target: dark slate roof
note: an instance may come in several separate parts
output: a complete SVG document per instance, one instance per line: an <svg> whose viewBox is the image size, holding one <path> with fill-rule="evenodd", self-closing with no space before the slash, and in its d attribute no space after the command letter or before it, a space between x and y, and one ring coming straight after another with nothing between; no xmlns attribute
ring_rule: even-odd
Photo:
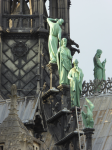
<svg viewBox="0 0 112 150"><path fill-rule="evenodd" d="M91 137L93 137L93 141L92 144L93 142L92 150L112 150L112 94L103 94L99 96L89 97L87 98L92 101L95 106L94 110L93 111L94 126L95 130L94 135ZM85 105L86 104L87 104L85 100L83 99L81 99L81 106ZM84 111L85 108L83 107L84 112L85 110Z"/></svg>
<svg viewBox="0 0 112 150"><path fill-rule="evenodd" d="M35 124L34 121L35 123L35 119L40 118L41 122L41 126L44 126L43 116L40 114L44 114L39 112L39 111L37 113L37 110L42 110L39 108L41 107L40 102L41 92L40 92L37 98L33 97L29 97L19 98L17 101L17 105L18 115L20 119L21 119L23 123L27 125L30 124ZM10 99L5 100L1 99L0 102L0 124L2 123L4 119L8 116L10 107L10 101L11 103Z"/></svg>
<svg viewBox="0 0 112 150"><path fill-rule="evenodd" d="M19 117L22 121L24 123L34 120L34 116L36 111L36 107L38 102L38 98L36 101L33 97L29 99L23 98L23 100L18 100L18 107L17 105L18 115ZM5 101L1 101L0 104L0 124L2 123L4 119L8 116L10 107L10 100L3 100Z"/></svg>

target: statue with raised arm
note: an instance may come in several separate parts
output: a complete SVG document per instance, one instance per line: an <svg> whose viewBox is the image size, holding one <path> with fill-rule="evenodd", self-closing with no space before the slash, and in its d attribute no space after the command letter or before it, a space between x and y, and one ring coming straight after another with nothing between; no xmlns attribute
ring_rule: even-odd
<svg viewBox="0 0 112 150"><path fill-rule="evenodd" d="M74 106L80 107L80 98L82 89L82 85L83 77L84 76L82 71L78 66L78 60L76 59L75 58L73 62L74 66L70 71L68 74L68 78L70 81L70 89L71 103L71 107Z"/></svg>
<svg viewBox="0 0 112 150"><path fill-rule="evenodd" d="M99 80L103 80L101 79L106 80L105 74L105 70L106 58L101 64L100 58L99 60L100 56L101 58L102 50L98 49L95 55L93 60L94 64L94 78Z"/></svg>
<svg viewBox="0 0 112 150"><path fill-rule="evenodd" d="M87 113L82 112L84 111L81 112L84 125L86 128L93 128L94 122L93 117L93 113L94 105L90 100L86 98L86 100L89 105L90 106L86 105L83 105L86 107L87 111Z"/></svg>
<svg viewBox="0 0 112 150"><path fill-rule="evenodd" d="M64 20L62 19L57 19L47 18L47 21L50 27L49 39L48 44L50 58L50 62L48 63L57 63L57 57L56 59L57 53L58 41L59 39L59 46L61 46L61 33L62 31L60 25L61 27L62 23L64 23ZM56 23L54 23L55 20Z"/></svg>
<svg viewBox="0 0 112 150"><path fill-rule="evenodd" d="M63 38L61 42L61 47L59 47L57 54L57 62L59 74L59 84L69 85L69 79L67 77L69 72L72 67L72 58L70 50L66 47L67 43L67 39L65 38Z"/></svg>

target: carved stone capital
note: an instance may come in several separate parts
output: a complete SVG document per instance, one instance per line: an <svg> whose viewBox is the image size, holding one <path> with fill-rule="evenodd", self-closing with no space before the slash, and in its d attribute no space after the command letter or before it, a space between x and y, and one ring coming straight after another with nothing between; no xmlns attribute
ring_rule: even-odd
<svg viewBox="0 0 112 150"><path fill-rule="evenodd" d="M64 94L62 95L67 95L68 91L70 91L70 87L71 86L62 84L58 86L57 89L58 89Z"/></svg>
<svg viewBox="0 0 112 150"><path fill-rule="evenodd" d="M46 66L49 68L50 74L54 74L56 72L58 68L56 63L50 63Z"/></svg>
<svg viewBox="0 0 112 150"><path fill-rule="evenodd" d="M85 135L88 135L86 136L94 134L93 132L96 130L93 128L84 128L84 130L83 130Z"/></svg>
<svg viewBox="0 0 112 150"><path fill-rule="evenodd" d="M70 86L62 84L63 85L60 85L56 88L61 91L61 109L66 108L68 108L68 100L70 88Z"/></svg>

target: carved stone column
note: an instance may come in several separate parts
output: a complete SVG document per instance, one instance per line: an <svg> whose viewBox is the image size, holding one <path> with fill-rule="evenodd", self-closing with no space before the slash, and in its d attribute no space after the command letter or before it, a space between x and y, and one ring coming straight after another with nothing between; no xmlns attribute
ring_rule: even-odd
<svg viewBox="0 0 112 150"><path fill-rule="evenodd" d="M68 101L67 100L70 95L69 93L70 89L70 86L68 85L59 85L57 88L62 92L61 99L61 109L67 108L68 104Z"/></svg>
<svg viewBox="0 0 112 150"><path fill-rule="evenodd" d="M44 13L44 0L40 0L39 3L39 23L41 28L44 28L44 21L43 17Z"/></svg>
<svg viewBox="0 0 112 150"><path fill-rule="evenodd" d="M0 95L1 93L1 72L2 58L2 21L3 7L3 2L4 1L0 0Z"/></svg>
<svg viewBox="0 0 112 150"><path fill-rule="evenodd" d="M46 66L49 68L50 74L50 89L54 87L56 88L56 84L55 86L56 80L56 75L55 77L56 72L58 69L57 64L53 64L53 62L51 65L51 63Z"/></svg>
<svg viewBox="0 0 112 150"><path fill-rule="evenodd" d="M75 105L74 108L73 106L70 110L72 111L73 121L73 130L77 130L76 129L78 125L77 126L77 122L76 109ZM81 110L77 110L77 112L79 111ZM79 109L81 108L76 108Z"/></svg>
<svg viewBox="0 0 112 150"><path fill-rule="evenodd" d="M79 134L75 135L73 139L71 140L72 142L73 150L80 150L79 145L79 140L78 135Z"/></svg>
<svg viewBox="0 0 112 150"><path fill-rule="evenodd" d="M49 0L50 11L49 12L50 17L51 19L53 15L52 12L52 0Z"/></svg>
<svg viewBox="0 0 112 150"><path fill-rule="evenodd" d="M44 0L40 0L40 15L43 14L44 14Z"/></svg>
<svg viewBox="0 0 112 150"><path fill-rule="evenodd" d="M50 107L50 111L48 112L52 112L50 114L50 117L56 114L55 108L56 106L57 101L56 100L56 95L58 94L59 90L56 89L56 85L55 84L57 80L56 75L57 68L57 64L48 64L47 66L49 70L50 76L50 89L46 92L45 93L42 98L43 98L43 99L46 104L46 101L49 101Z"/></svg>
<svg viewBox="0 0 112 150"><path fill-rule="evenodd" d="M0 0L0 31L2 28L2 20L3 8L3 2L4 1Z"/></svg>
<svg viewBox="0 0 112 150"><path fill-rule="evenodd" d="M7 14L10 14L10 6L11 8L10 4L10 0L7 0Z"/></svg>
<svg viewBox="0 0 112 150"><path fill-rule="evenodd" d="M2 33L0 31L0 95L1 93L1 72L2 60Z"/></svg>
<svg viewBox="0 0 112 150"><path fill-rule="evenodd" d="M34 6L35 10L34 8L35 14L38 14L38 0L34 0Z"/></svg>
<svg viewBox="0 0 112 150"><path fill-rule="evenodd" d="M68 0L65 0L65 19L64 17L65 21L64 19L65 24L65 28L64 31L68 37L69 35L69 11Z"/></svg>
<svg viewBox="0 0 112 150"><path fill-rule="evenodd" d="M20 0L20 14L23 14L23 0Z"/></svg>
<svg viewBox="0 0 112 150"><path fill-rule="evenodd" d="M92 150L92 134L95 134L92 132L96 129L92 128L86 128L83 130L85 135L86 135L86 150Z"/></svg>

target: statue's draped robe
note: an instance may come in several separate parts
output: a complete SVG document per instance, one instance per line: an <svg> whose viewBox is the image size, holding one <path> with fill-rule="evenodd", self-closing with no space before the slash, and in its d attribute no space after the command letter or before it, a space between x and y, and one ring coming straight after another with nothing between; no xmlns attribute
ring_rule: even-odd
<svg viewBox="0 0 112 150"><path fill-rule="evenodd" d="M95 79L102 80L102 79L105 80L106 79L105 74L105 63L103 62L102 64L101 62L97 55L96 54L93 60L94 62L94 77ZM102 69L103 66L104 69Z"/></svg>
<svg viewBox="0 0 112 150"><path fill-rule="evenodd" d="M49 50L50 60L52 63L56 63L57 61L56 57L57 53L58 41L58 34L61 34L61 28L58 23L54 23L50 21L48 21L48 23L50 27L50 31L48 44Z"/></svg>
<svg viewBox="0 0 112 150"><path fill-rule="evenodd" d="M70 50L66 47L62 47L60 48L59 49L57 55L57 62L59 74L59 83L62 84L69 85L69 81L67 77L69 72L72 67L72 58Z"/></svg>
<svg viewBox="0 0 112 150"><path fill-rule="evenodd" d="M69 73L68 76L69 77L73 79L71 80L70 81L70 88L71 102L71 106L76 106L80 107L80 98L82 89L82 85L83 77L84 76L82 70L78 67L77 66L77 70L80 72L78 73L75 68L72 68Z"/></svg>

